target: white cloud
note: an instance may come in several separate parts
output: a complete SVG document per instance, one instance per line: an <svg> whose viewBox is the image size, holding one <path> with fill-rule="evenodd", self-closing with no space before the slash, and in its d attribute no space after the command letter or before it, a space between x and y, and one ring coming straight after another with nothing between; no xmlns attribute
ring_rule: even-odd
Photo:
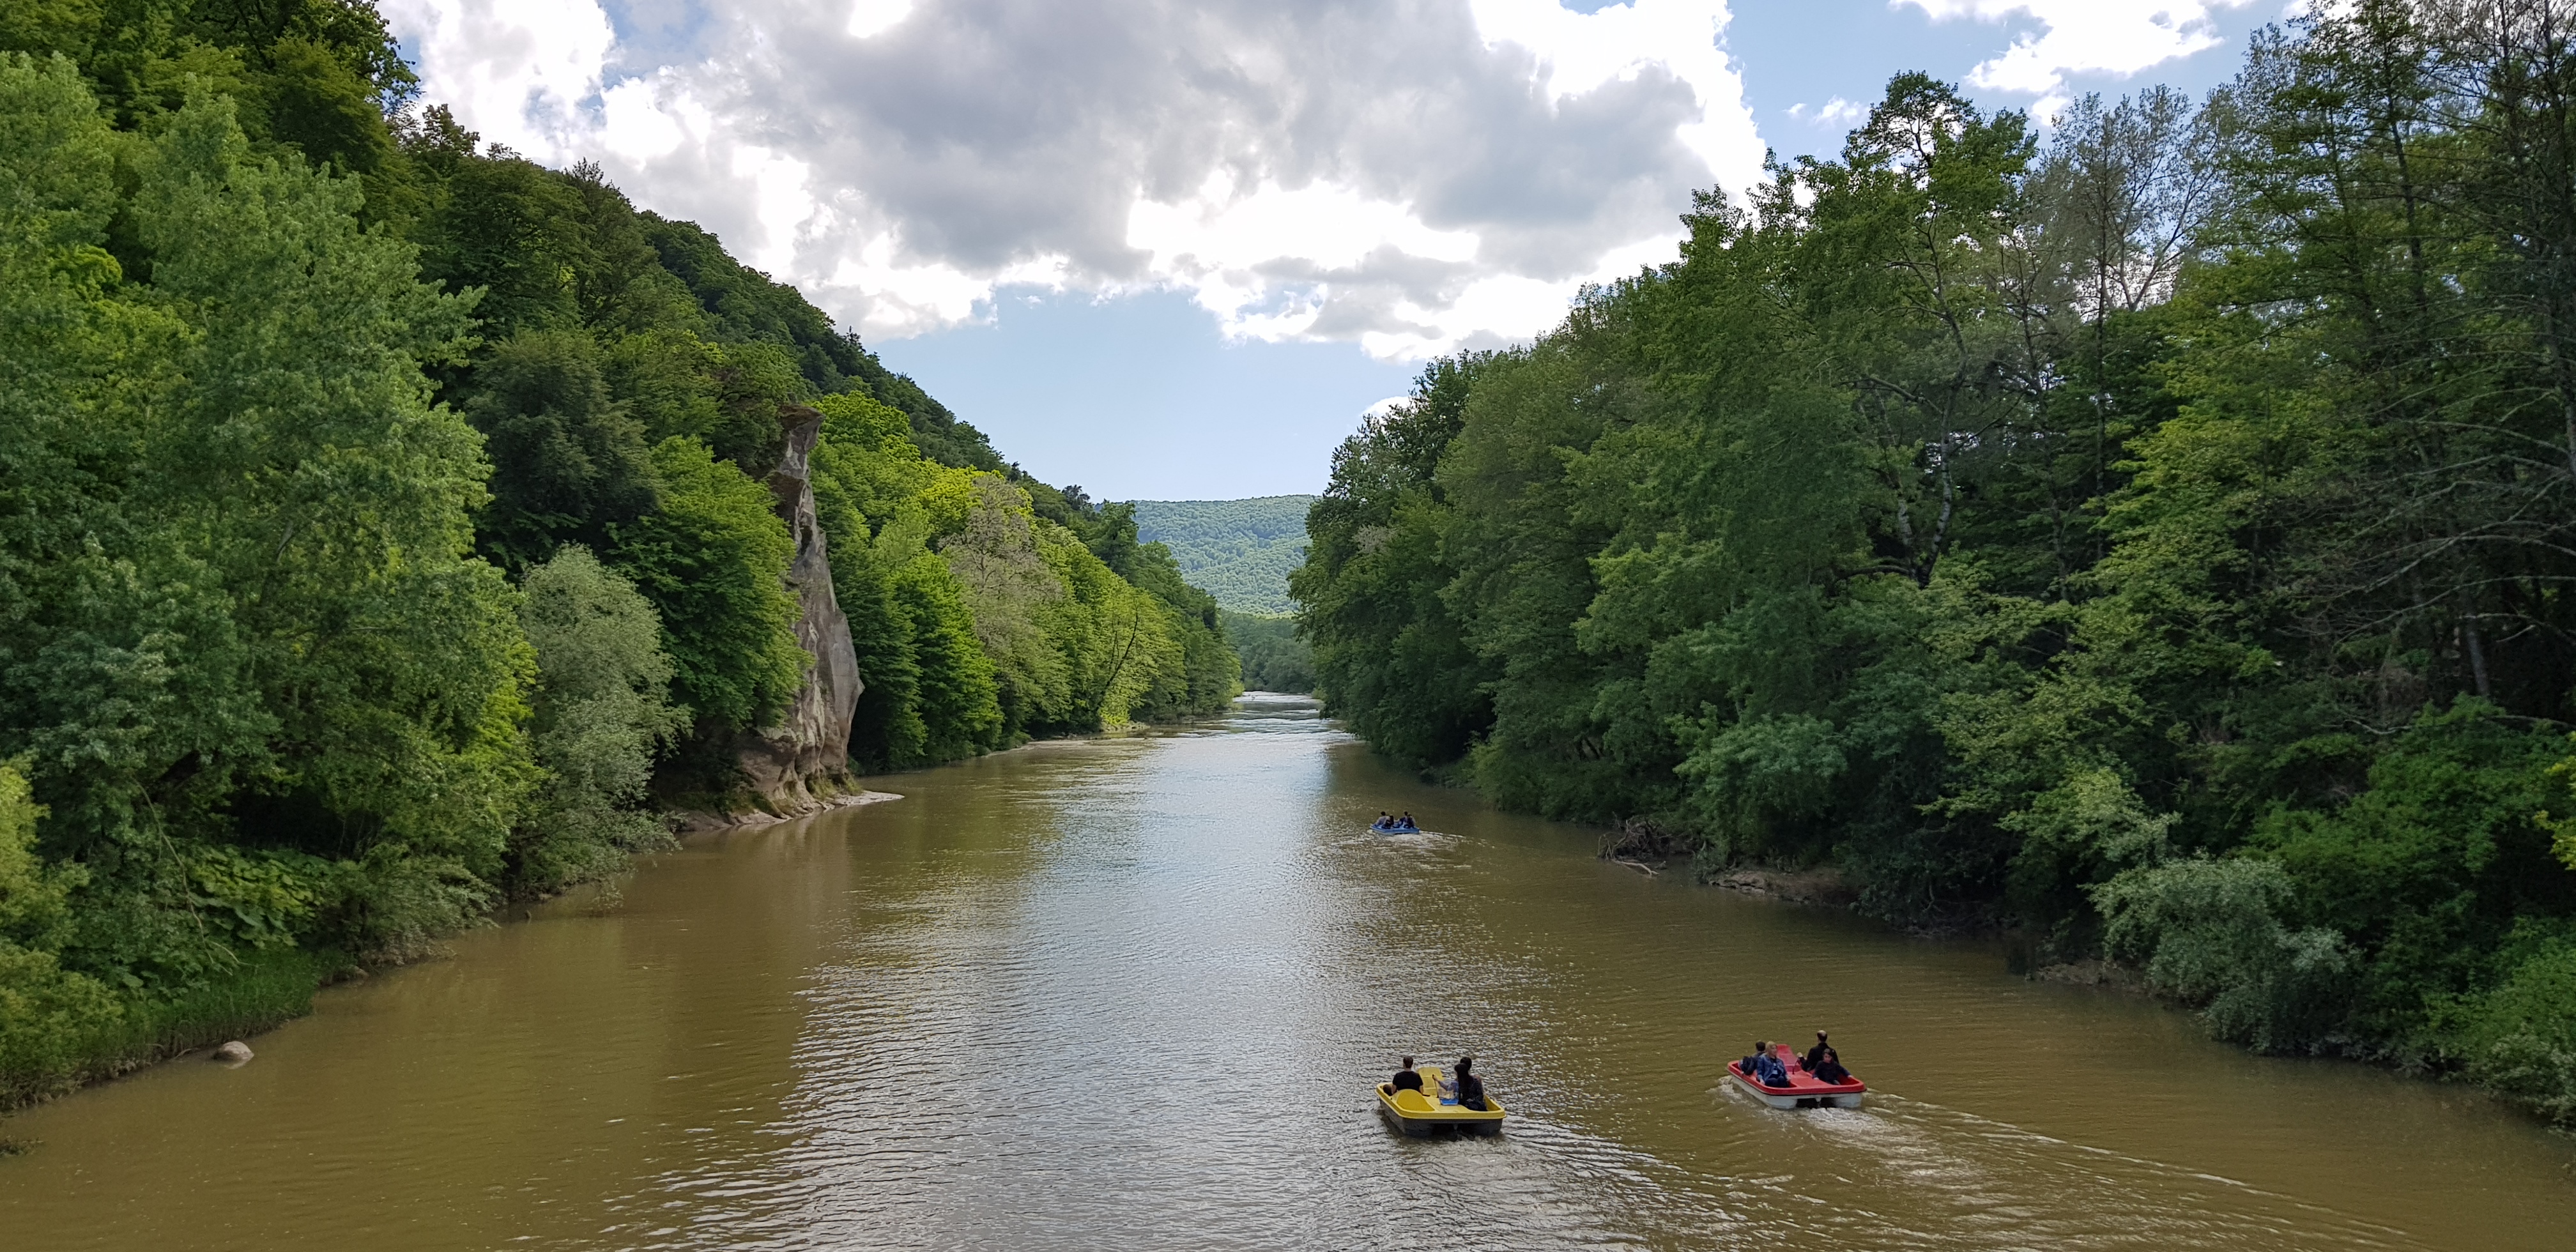
<svg viewBox="0 0 2576 1252"><path fill-rule="evenodd" d="M1397 327L1365 331L1359 339L1364 350L1383 358L1417 358L1436 354L1493 327L1547 328L1564 317L1573 291L1562 282L1509 274L1498 274L1477 278L1456 291L1446 303L1428 306L1399 300L1393 310Z"/></svg>
<svg viewBox="0 0 2576 1252"><path fill-rule="evenodd" d="M1891 0L1891 4L1911 4L1935 20L1962 18L1998 23L2019 14L2045 27L2041 34L2020 36L2004 53L1976 65L1966 80L1982 88L2040 96L2034 111L2044 117L2067 100L2067 75L2089 73L2125 76L2215 47L2220 41L2213 18L2215 11L2245 6L2255 0Z"/></svg>
<svg viewBox="0 0 2576 1252"><path fill-rule="evenodd" d="M897 25L910 15L914 7L913 0L853 0L850 15L844 30L852 37L864 39L883 32Z"/></svg>
<svg viewBox="0 0 2576 1252"><path fill-rule="evenodd" d="M600 92L602 69L616 38L604 11L588 0L565 3L530 3L523 0L383 0L379 8L391 26L411 44L424 78L436 85L434 100L446 104L487 138L544 160L552 157L568 139L590 128L583 106Z"/></svg>
<svg viewBox="0 0 2576 1252"><path fill-rule="evenodd" d="M1371 252L1390 247L1414 256L1449 262L1472 261L1479 241L1472 232L1435 230L1425 225L1404 206L1373 198L1353 188L1320 181L1290 190L1269 182L1248 191L1238 189L1227 171L1215 171L1191 198L1171 205L1140 197L1130 212L1128 235L1129 245L1151 253L1156 271L1187 275L1195 270L1244 270L1277 260L1296 260L1327 268L1345 268L1361 263Z"/></svg>
<svg viewBox="0 0 2576 1252"><path fill-rule="evenodd" d="M1363 420L1372 424L1383 421L1394 414L1399 407L1410 405L1415 399L1410 394L1383 398L1366 407L1361 414Z"/></svg>
<svg viewBox="0 0 2576 1252"><path fill-rule="evenodd" d="M1834 96L1821 106L1812 106L1802 102L1791 106L1786 112L1794 119L1830 126L1856 123L1868 115L1868 107L1840 96Z"/></svg>
<svg viewBox="0 0 2576 1252"><path fill-rule="evenodd" d="M1705 110L1702 120L1678 127L1677 136L1714 171L1728 171L1748 164L1758 168L1762 154L1749 126L1738 124L1746 117L1741 81L1717 40L1730 15L1723 0L1633 0L1585 14L1569 10L1555 0L1469 0L1478 30L1489 47L1512 43L1537 55L1552 101L1589 92L1608 82L1632 79L1650 69L1662 70L1690 85Z"/></svg>
<svg viewBox="0 0 2576 1252"><path fill-rule="evenodd" d="M1110 292L1167 285L1188 290L1237 336L1352 340L1383 357L1415 356L1536 333L1560 318L1575 285L1673 256L1690 191L1716 182L1740 190L1757 180L1763 151L1718 38L1727 18L1723 0L1633 0L1584 15L1549 0L1379 0L1372 5L1282 6L1270 0L746 0L709 13L688 55L634 67L596 0L385 0L386 17L417 53L429 99L450 104L466 126L554 165L595 158L640 204L714 229L738 256L802 287L824 308L871 335L904 334L970 319L1007 283Z"/></svg>

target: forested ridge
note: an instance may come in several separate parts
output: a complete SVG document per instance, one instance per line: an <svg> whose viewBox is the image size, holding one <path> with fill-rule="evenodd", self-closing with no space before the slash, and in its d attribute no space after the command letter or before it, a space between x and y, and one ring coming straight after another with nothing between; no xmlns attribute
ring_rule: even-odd
<svg viewBox="0 0 2576 1252"><path fill-rule="evenodd" d="M2368 0L2256 37L2241 76L2200 104L2164 90L2074 104L2043 138L2019 112L1985 113L1929 77L1901 75L1835 157L1776 162L1741 202L1702 196L1680 261L1583 294L1561 326L1523 350L1463 353L1428 366L1411 398L1342 446L1292 586L1327 705L1385 754L1470 784L1502 805L1622 827L1632 844L1688 852L1705 872L1741 862L1837 866L1869 913L1913 928L2005 928L2041 963L2109 959L2202 1013L2215 1034L2267 1051L2348 1054L2477 1080L2576 1124L2576 708L2576 8L2558 0L2458 4Z"/></svg>
<svg viewBox="0 0 2576 1252"><path fill-rule="evenodd" d="M0 1105L297 1011L333 971L422 952L499 903L606 873L668 838L658 809L739 796L732 743L777 721L814 666L786 580L797 547L772 486L794 429L820 428L804 467L862 677L848 765L866 771L953 760L1034 737L1219 708L1238 686L1214 602L1136 534L1132 513L1037 483L787 286L739 264L703 229L637 209L592 166L553 170L487 145L428 103L367 0L41 0L0 17Z"/></svg>
<svg viewBox="0 0 2576 1252"><path fill-rule="evenodd" d="M1221 610L1221 628L1240 659L1242 682L1248 689L1295 693L1310 692L1313 684L1310 650L1296 632L1286 580L1305 555L1305 518L1316 497L1290 495L1229 500L1139 501L1133 505L1141 537L1164 545L1185 577L1214 596Z"/></svg>
<svg viewBox="0 0 2576 1252"><path fill-rule="evenodd" d="M1222 608L1233 612L1278 617L1294 611L1286 588L1287 575L1302 561L1305 545L1304 519L1315 498L1305 494L1216 501L1137 501L1135 507L1142 537L1166 545L1185 576L1215 597Z"/></svg>

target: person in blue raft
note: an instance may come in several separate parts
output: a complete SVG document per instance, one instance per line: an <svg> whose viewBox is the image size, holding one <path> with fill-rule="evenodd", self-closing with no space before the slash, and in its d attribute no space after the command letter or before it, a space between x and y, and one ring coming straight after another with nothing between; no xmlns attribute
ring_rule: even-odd
<svg viewBox="0 0 2576 1252"><path fill-rule="evenodd" d="M1418 832L1419 828L1408 810L1399 818L1382 811L1376 821L1372 823L1371 830L1381 833L1405 833Z"/></svg>

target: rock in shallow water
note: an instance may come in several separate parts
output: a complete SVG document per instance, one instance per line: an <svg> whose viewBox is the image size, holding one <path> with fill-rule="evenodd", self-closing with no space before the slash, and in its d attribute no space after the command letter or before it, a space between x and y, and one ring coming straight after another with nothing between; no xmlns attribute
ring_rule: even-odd
<svg viewBox="0 0 2576 1252"><path fill-rule="evenodd" d="M212 1059L228 1064L237 1065L247 1062L253 1058L254 1053L246 1044L238 1040L226 1042L215 1049L212 1054Z"/></svg>

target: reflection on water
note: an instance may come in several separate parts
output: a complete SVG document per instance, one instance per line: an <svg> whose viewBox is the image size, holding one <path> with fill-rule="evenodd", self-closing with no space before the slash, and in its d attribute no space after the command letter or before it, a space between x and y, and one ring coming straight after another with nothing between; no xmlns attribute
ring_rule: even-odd
<svg viewBox="0 0 2576 1252"><path fill-rule="evenodd" d="M694 843L643 868L613 901L564 901L528 922L466 936L453 959L325 993L316 1016L265 1037L244 1069L180 1062L27 1114L7 1131L43 1146L0 1165L0 1229L23 1248L861 1248L2547 1248L2576 1228L2576 1148L2469 1094L2342 1065L2255 1060L2199 1039L2187 1019L2114 996L2011 980L1987 946L1903 941L1848 918L1745 900L1593 861L1587 832L1499 814L1386 769L1298 700L1250 700L1222 725L1031 748L884 782L906 800ZM1446 1064L1467 1051L1516 1115L1500 1139L1406 1140L1377 1123L1369 1088L1406 1051ZM1716 1075L1757 1036L1798 1037L1823 1026L1878 1092L1865 1110L1777 1113L1730 1094ZM1411 809L1433 833L1386 838L1364 827L1381 808Z"/></svg>

